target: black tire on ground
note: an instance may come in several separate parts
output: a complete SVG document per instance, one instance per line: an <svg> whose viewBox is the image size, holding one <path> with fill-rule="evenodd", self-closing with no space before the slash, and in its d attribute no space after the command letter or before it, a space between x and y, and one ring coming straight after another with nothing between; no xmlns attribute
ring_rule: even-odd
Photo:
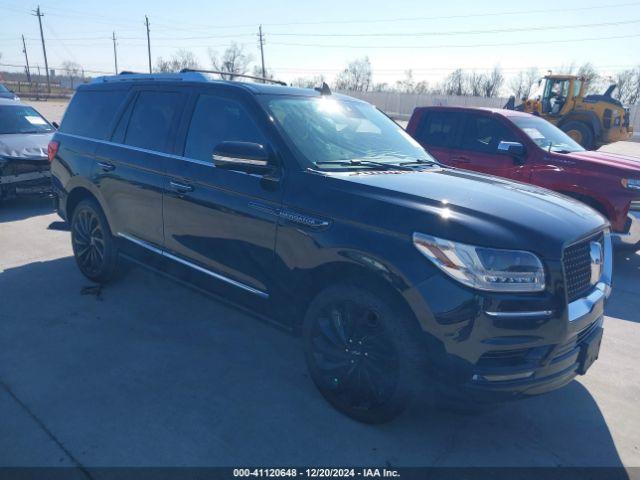
<svg viewBox="0 0 640 480"><path fill-rule="evenodd" d="M594 135L592 129L585 123L577 121L570 121L563 124L560 128L580 144L584 149L590 150L594 148Z"/></svg>
<svg viewBox="0 0 640 480"><path fill-rule="evenodd" d="M115 277L118 269L118 255L117 246L108 224L107 220L99 204L94 199L84 199L74 208L71 224L71 232L72 246L77 265L82 273L89 279L98 283L106 283Z"/></svg>
<svg viewBox="0 0 640 480"><path fill-rule="evenodd" d="M389 421L401 413L407 405L419 381L420 365L423 359L417 341L411 336L407 322L412 321L390 296L373 288L365 288L348 283L344 283L326 288L311 302L304 319L303 338L306 361L312 379L326 400L341 412L358 421L375 424Z"/></svg>

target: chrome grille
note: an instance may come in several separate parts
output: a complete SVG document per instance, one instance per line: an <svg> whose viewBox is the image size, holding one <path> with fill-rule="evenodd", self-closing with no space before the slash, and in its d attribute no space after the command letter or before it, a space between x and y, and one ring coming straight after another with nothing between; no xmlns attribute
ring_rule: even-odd
<svg viewBox="0 0 640 480"><path fill-rule="evenodd" d="M566 248L563 257L563 263L565 278L565 285L568 301L571 302L587 294L592 289L591 280L591 267L590 244L593 241L599 241L604 247L603 234L601 233L595 236L577 243Z"/></svg>

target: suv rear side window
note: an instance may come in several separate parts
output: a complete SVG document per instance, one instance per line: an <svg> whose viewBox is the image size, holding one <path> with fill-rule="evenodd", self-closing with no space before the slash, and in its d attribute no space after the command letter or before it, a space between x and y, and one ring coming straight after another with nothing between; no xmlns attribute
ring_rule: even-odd
<svg viewBox="0 0 640 480"><path fill-rule="evenodd" d="M215 147L220 143L226 141L238 141L265 144L265 139L254 122L241 104L235 101L221 98L212 95L204 94L199 97L193 113L186 141L184 156L190 158L208 161L212 161L212 154Z"/></svg>
<svg viewBox="0 0 640 480"><path fill-rule="evenodd" d="M61 132L76 135L97 139L106 139L110 133L109 128L117 112L127 96L127 90L81 90L75 94L65 114L60 130Z"/></svg>
<svg viewBox="0 0 640 480"><path fill-rule="evenodd" d="M496 153L498 145L501 141L517 141L516 136L499 120L492 117L481 115L467 115L465 122L465 127L463 130L461 144L460 148L473 151L485 153Z"/></svg>
<svg viewBox="0 0 640 480"><path fill-rule="evenodd" d="M184 103L184 95L178 92L156 91L141 91L138 96L127 127L124 143L131 146L162 152L169 153L169 137Z"/></svg>
<svg viewBox="0 0 640 480"><path fill-rule="evenodd" d="M448 147L454 144L457 131L457 126L459 122L459 115L453 112L438 112L437 111L427 113L420 126L417 133L417 138L422 145L426 147Z"/></svg>

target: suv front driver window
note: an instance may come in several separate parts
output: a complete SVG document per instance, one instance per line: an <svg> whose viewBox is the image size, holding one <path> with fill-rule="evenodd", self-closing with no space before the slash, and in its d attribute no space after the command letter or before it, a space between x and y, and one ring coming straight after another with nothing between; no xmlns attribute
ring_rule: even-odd
<svg viewBox="0 0 640 480"><path fill-rule="evenodd" d="M235 141L255 143L266 145L266 140L245 109L237 102L211 95L201 95L198 99L191 121L185 147L184 156L199 160L212 161L212 153L218 144L225 141Z"/></svg>

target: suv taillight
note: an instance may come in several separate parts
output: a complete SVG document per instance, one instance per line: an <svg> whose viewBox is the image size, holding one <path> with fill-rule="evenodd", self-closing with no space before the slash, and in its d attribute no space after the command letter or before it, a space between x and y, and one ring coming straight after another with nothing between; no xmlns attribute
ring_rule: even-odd
<svg viewBox="0 0 640 480"><path fill-rule="evenodd" d="M59 142L55 141L50 141L48 145L48 149L47 153L49 162L51 163L55 157L58 151L59 146Z"/></svg>

